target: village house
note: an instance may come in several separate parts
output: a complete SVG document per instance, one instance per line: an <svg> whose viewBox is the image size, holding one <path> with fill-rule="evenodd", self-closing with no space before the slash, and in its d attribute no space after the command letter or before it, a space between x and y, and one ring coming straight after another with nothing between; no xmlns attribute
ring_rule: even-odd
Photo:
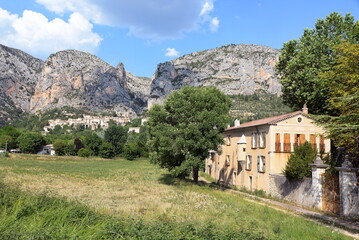
<svg viewBox="0 0 359 240"><path fill-rule="evenodd" d="M44 129L45 133L55 128L56 125L62 126L61 127L66 125L75 127L80 124L84 125L85 128L88 128L92 130L95 130L99 128L108 129L110 120L114 121L116 124L124 126L127 123L131 121L131 119L127 117L120 117L102 116L98 116L84 115L84 117L82 118L64 120L58 119L53 120L49 120L49 125L44 127Z"/></svg>
<svg viewBox="0 0 359 240"><path fill-rule="evenodd" d="M225 142L220 148L218 152L211 151L206 161L205 171L219 182L229 185L234 185L238 187L244 187L249 190L263 190L270 193L270 178L275 175L282 174L291 153L293 153L295 147L307 141L316 149L320 152L326 153L330 153L330 140L324 138L324 129L314 124L314 120L307 116L308 112L308 108L304 106L303 110L290 113L284 115L271 117L240 124L237 119L234 127L230 127L223 132Z"/></svg>

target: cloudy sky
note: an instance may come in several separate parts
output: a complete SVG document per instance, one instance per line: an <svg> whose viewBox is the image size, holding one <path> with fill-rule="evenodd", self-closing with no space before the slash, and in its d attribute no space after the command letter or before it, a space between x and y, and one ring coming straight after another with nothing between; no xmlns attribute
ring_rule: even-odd
<svg viewBox="0 0 359 240"><path fill-rule="evenodd" d="M91 52L110 64L116 66L118 62L123 62L127 71L139 76L151 77L158 63L171 60L179 56L193 52L214 48L229 44L249 44L264 45L279 49L284 42L300 37L305 28L312 28L318 18L323 18L332 12L336 11L342 14L350 13L359 21L359 0L197 0L0 0L0 43L10 47L18 48L34 56L44 60L52 53L67 49L74 49Z"/></svg>

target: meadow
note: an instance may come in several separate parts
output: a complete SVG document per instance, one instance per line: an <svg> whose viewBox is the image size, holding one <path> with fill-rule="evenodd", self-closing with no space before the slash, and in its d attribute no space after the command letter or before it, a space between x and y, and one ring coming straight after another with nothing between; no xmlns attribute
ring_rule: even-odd
<svg viewBox="0 0 359 240"><path fill-rule="evenodd" d="M250 202L237 195L202 184L196 186L190 180L180 180L172 178L167 171L149 163L147 159L129 161L122 159L106 160L99 158L91 158L44 156L19 154L0 159L0 239L350 239L339 233L310 221Z"/></svg>

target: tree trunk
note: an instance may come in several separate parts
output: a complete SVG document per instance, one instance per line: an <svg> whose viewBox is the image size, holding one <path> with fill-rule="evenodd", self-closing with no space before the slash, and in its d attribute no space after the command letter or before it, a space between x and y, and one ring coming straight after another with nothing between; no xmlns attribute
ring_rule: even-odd
<svg viewBox="0 0 359 240"><path fill-rule="evenodd" d="M193 179L195 184L198 184L199 173L199 169L197 168L192 168Z"/></svg>

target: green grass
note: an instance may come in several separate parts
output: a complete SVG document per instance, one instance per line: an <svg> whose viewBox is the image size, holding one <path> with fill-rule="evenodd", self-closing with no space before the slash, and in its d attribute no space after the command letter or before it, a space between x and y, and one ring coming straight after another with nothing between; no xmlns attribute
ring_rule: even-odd
<svg viewBox="0 0 359 240"><path fill-rule="evenodd" d="M84 159L73 157L59 157L28 155L12 155L8 158L0 159L0 176L5 186L0 186L0 239L165 239L350 239L338 233L307 220L247 201L239 196L205 186L193 185L191 181L174 179L164 170L152 165L145 159L134 161L127 161L122 159L106 160L96 158Z"/></svg>

